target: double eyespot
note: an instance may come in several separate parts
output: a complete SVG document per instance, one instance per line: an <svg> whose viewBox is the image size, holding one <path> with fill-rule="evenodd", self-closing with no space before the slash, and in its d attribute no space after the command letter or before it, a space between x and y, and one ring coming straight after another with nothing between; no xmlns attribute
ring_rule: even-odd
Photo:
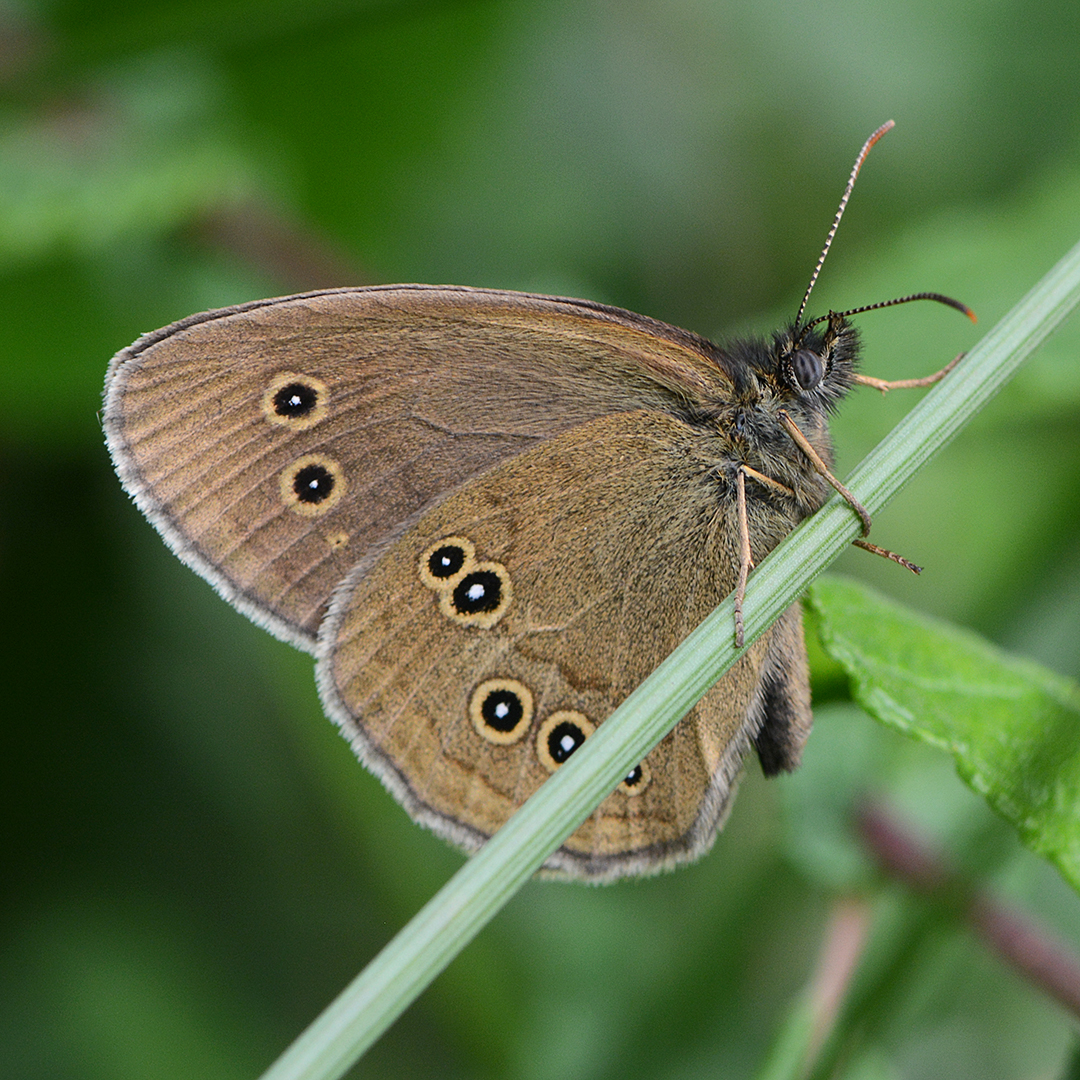
<svg viewBox="0 0 1080 1080"><path fill-rule="evenodd" d="M291 462L279 475L280 500L292 511L306 517L317 517L326 513L340 501L347 488L344 472L339 462L325 453L308 453ZM329 412L330 392L325 382L311 375L284 372L277 375L268 383L260 401L260 408L264 419L274 427L294 432L307 431L325 418ZM340 549L348 544L348 533L338 530L324 537L331 549Z"/></svg>
<svg viewBox="0 0 1080 1080"><path fill-rule="evenodd" d="M471 694L468 708L473 727L484 739L496 745L505 746L521 741L530 730L534 716L534 699L531 691L519 679L497 678L482 681ZM581 711L564 709L553 712L539 724L535 737L536 758L552 774L578 749L595 730L595 726ZM618 790L629 796L640 794L648 785L651 775L646 762L640 762L620 783Z"/></svg>
<svg viewBox="0 0 1080 1080"><path fill-rule="evenodd" d="M455 535L443 538L426 548L420 556L418 567L421 583L438 594L441 614L460 625L489 629L497 623L509 606L513 588L508 570L499 562L477 559L475 544L466 537ZM536 716L534 692L517 678L503 677L482 680L469 695L468 714L473 729L488 742L498 746L510 746L523 740L533 729ZM537 759L551 773L567 760L595 730L595 725L579 710L560 709L549 714L536 728L534 742ZM650 779L647 765L643 761L628 774L618 789L632 796L644 790Z"/></svg>
<svg viewBox="0 0 1080 1080"><path fill-rule="evenodd" d="M500 562L477 560L474 544L464 537L450 536L429 547L420 557L419 570L421 582L439 595L441 613L459 625L489 629L499 621L508 609L512 596L512 586L509 572Z"/></svg>
<svg viewBox="0 0 1080 1080"><path fill-rule="evenodd" d="M553 772L575 752L595 730L595 725L582 713L576 710L558 710L546 718L539 727L536 740L536 749L539 760L549 772ZM651 778L647 763L643 761L634 767L616 789L626 795L635 796L645 790Z"/></svg>
<svg viewBox="0 0 1080 1080"><path fill-rule="evenodd" d="M483 681L473 691L468 704L469 717L476 732L489 742L499 746L509 746L524 739L532 727L535 711L533 694L525 684L513 678L496 678ZM595 725L578 710L556 710L540 723L535 735L535 752L540 763L552 773L572 755L595 730ZM647 763L641 761L624 779L617 789L627 795L638 795L648 786L650 776Z"/></svg>

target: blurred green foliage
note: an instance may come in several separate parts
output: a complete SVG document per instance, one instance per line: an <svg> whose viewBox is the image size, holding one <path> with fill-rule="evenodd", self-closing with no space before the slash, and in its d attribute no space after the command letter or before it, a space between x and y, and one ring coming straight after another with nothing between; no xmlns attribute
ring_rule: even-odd
<svg viewBox="0 0 1080 1080"><path fill-rule="evenodd" d="M826 651L848 672L854 699L875 718L953 755L959 775L1015 828L1028 847L1052 861L1076 890L1080 884L1080 687L1043 667L1001 652L976 635L907 610L854 582L830 574L815 582L808 594Z"/></svg>
<svg viewBox="0 0 1080 1080"><path fill-rule="evenodd" d="M842 4L445 0L180 0L141 4L28 0L0 5L0 363L8 407L0 415L0 573L5 701L3 908L0 942L0 1074L36 1080L256 1076L460 863L460 857L410 823L321 717L307 660L249 624L175 561L121 493L103 449L96 413L107 358L143 332L199 309L322 285L419 280L568 293L619 304L712 335L771 327L794 312L858 146L886 118L899 124L872 154L814 298L815 312L930 288L962 297L990 326L1080 234L1080 9L1073 0L1006 0L974 11L957 3ZM973 874L1075 942L1080 936L1078 898L957 780L947 759L876 726L847 703L845 681L816 653L817 728L800 774L767 785L751 766L727 830L703 863L666 877L598 890L534 883L510 905L367 1056L356 1075L478 1077L750 1076L811 971L830 909L851 889L870 895L882 934L909 908L901 891L878 883L844 820L861 793L890 800ZM1069 676L1080 675L1080 325L1069 324L875 523L876 539L929 567L920 580L854 551L842 568L913 606L966 625ZM865 1022L859 1076L1048 1077L1066 1066L1073 1029L1061 1012L1006 971L961 929L926 934L888 1008ZM976 340L967 321L929 304L864 316L867 371L888 378L924 374ZM841 474L875 443L912 400L860 392L834 422Z"/></svg>

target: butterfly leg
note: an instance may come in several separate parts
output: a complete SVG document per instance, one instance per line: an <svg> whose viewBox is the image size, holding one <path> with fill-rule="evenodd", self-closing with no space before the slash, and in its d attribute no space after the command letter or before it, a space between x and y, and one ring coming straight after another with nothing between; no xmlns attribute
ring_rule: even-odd
<svg viewBox="0 0 1080 1080"><path fill-rule="evenodd" d="M793 496L794 492L789 487L749 466L744 464L739 466L736 476L737 511L740 545L740 567L735 596L736 646L742 648L744 641L742 606L749 572L753 567L746 502L745 485L746 477L754 480L764 486L787 496Z"/></svg>
<svg viewBox="0 0 1080 1080"><path fill-rule="evenodd" d="M737 515L739 535L739 572L735 591L734 612L736 646L741 649L744 644L743 605L749 572L753 565L748 522L745 482L747 467L741 466L736 473Z"/></svg>
<svg viewBox="0 0 1080 1080"><path fill-rule="evenodd" d="M817 470L849 504L859 517L861 522L863 537L852 541L856 546L897 563L917 574L921 573L922 568L912 563L896 553L864 540L871 528L871 519L869 513L847 488L832 474L828 467L786 411L780 409L778 416L793 440L803 451Z"/></svg>
<svg viewBox="0 0 1080 1080"><path fill-rule="evenodd" d="M857 384L871 387L880 391L883 395L893 389L907 389L920 388L932 385L944 378L963 358L967 353L960 353L949 363L939 371L931 375L916 379L889 381L883 380L870 376L855 374L853 378Z"/></svg>
<svg viewBox="0 0 1080 1080"><path fill-rule="evenodd" d="M916 574L921 574L923 568L913 563L896 553L873 544L863 539L856 539L851 543L869 552L883 557L898 563Z"/></svg>
<svg viewBox="0 0 1080 1080"><path fill-rule="evenodd" d="M861 522L863 537L867 536L871 528L871 519L869 513L855 497L832 473L824 461L786 411L780 409L777 416L793 440L800 448L823 478L844 498L859 517Z"/></svg>

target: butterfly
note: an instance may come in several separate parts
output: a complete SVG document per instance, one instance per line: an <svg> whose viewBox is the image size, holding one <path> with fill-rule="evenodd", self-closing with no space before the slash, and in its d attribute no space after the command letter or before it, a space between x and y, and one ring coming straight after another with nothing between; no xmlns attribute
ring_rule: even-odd
<svg viewBox="0 0 1080 1080"><path fill-rule="evenodd" d="M855 384L890 385L858 375L859 339L852 315L912 299L933 299L971 313L955 300L928 292L804 321L804 310L863 160L890 121L863 146L796 320L771 336L719 344L647 317L589 301L484 289L403 285L319 291L201 313L144 336L114 358L107 376L104 416L107 443L122 483L175 553L253 621L315 656L321 701L359 756L416 820L469 851L481 846L728 592L740 599L750 570L837 487L869 526L869 517L833 474L828 415ZM753 748L769 776L796 767L812 723L801 610L796 603L759 638L547 862L548 872L595 881L648 872L698 857L710 846L727 813L744 759Z"/></svg>

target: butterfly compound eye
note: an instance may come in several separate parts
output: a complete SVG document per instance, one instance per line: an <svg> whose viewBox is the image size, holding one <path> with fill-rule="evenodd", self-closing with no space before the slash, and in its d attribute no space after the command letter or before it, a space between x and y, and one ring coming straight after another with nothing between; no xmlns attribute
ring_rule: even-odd
<svg viewBox="0 0 1080 1080"><path fill-rule="evenodd" d="M804 349L796 351L792 359L792 365L796 381L803 390L810 390L816 387L822 380L824 373L824 368L821 358L815 353Z"/></svg>

